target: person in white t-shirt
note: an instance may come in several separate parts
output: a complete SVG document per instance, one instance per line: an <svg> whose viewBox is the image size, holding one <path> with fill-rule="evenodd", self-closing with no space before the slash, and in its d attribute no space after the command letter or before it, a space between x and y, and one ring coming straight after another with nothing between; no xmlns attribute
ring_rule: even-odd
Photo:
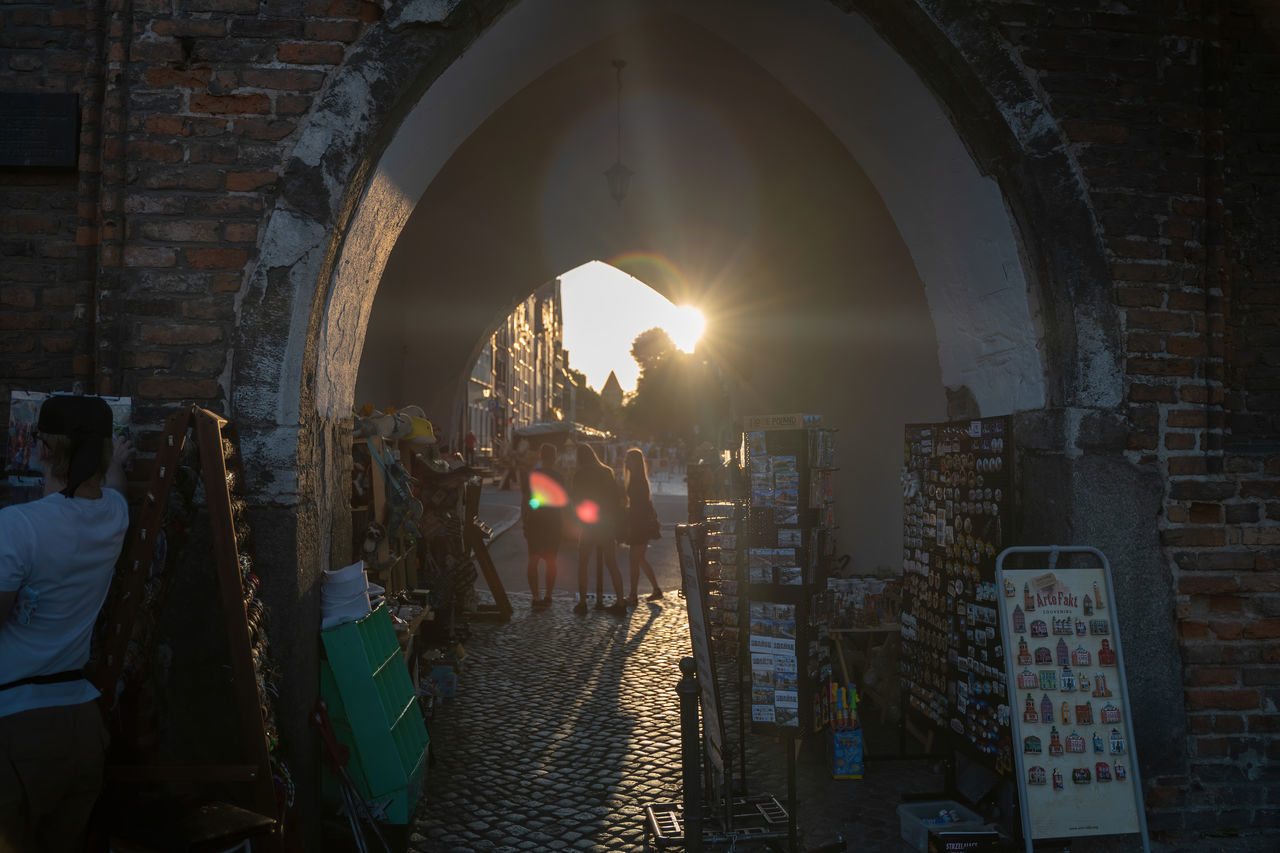
<svg viewBox="0 0 1280 853"><path fill-rule="evenodd" d="M0 851L57 851L82 849L87 824L102 785L107 735L97 703L98 690L84 677L93 628L107 593L129 522L124 467L132 453L132 444L112 437L112 412L100 397L53 396L42 405L37 425L37 456L45 477L45 495L37 500L0 509Z"/></svg>

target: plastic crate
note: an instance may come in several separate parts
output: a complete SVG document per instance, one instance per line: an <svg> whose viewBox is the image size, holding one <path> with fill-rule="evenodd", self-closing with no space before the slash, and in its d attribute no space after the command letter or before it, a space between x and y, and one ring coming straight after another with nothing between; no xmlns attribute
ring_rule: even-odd
<svg viewBox="0 0 1280 853"><path fill-rule="evenodd" d="M383 605L359 621L342 624L320 633L326 657L321 666L321 693L329 707L329 714L337 739L350 749L347 769L365 801L381 804L389 822L405 823L411 819L421 785L429 739L414 689L387 608Z"/></svg>
<svg viewBox="0 0 1280 853"><path fill-rule="evenodd" d="M901 804L897 807L900 823L902 840L921 853L926 853L928 845L929 832L933 830L964 831L975 831L985 829L985 824L981 816L969 809L953 801L925 801ZM960 820L940 819L940 813L954 813Z"/></svg>

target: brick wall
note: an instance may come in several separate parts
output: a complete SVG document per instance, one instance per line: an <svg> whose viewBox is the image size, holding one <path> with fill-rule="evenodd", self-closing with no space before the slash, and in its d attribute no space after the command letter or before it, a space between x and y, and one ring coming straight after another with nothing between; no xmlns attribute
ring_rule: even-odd
<svg viewBox="0 0 1280 853"><path fill-rule="evenodd" d="M1280 667L1280 351L1275 224L1280 218L1280 66L1276 19L1261 2L1143 0L1119 5L1077 0L1025 3L986 0L965 4L963 14L985 22L1011 49L1044 96L1083 181L1111 267L1115 307L1123 319L1130 459L1162 474L1167 488L1159 529L1177 585L1177 628L1185 673L1185 709L1190 729L1187 772L1148 780L1153 829L1194 829L1220 821L1277 823ZM136 0L127 19L114 5L90 8L58 2L0 5L0 86L9 91L78 92L82 102L80 170L0 169L0 421L6 422L10 389L66 389L75 384L135 397L138 421L157 425L170 405L183 400L225 411L227 363L237 321L236 296L254 259L285 161L319 92L382 7L357 0L194 0L176 14L171 3Z"/></svg>
<svg viewBox="0 0 1280 853"><path fill-rule="evenodd" d="M1195 830L1220 826L1277 825L1277 699L1280 695L1280 448L1276 418L1280 371L1274 229L1280 191L1275 102L1280 78L1274 22L1244 4L1160 2L1105 10L1086 3L987 4L999 26L1044 91L1086 183L1112 268L1115 302L1123 317L1130 458L1164 473L1167 492L1159 531L1174 572L1190 742L1187 772L1148 780L1152 830Z"/></svg>
<svg viewBox="0 0 1280 853"><path fill-rule="evenodd" d="M62 0L56 4L7 4L0 8L0 67L6 68L7 91L77 92L81 98L82 132L79 173L17 169L0 171L0 329L22 333L0 337L0 420L6 423L10 390L68 390L71 386L134 397L137 421L159 423L171 402L186 401L225 411L227 391L224 378L235 319L235 299L256 246L280 171L317 94L366 26L381 16L379 5L355 0L260 3L256 0L197 0L176 14L172 4L150 0L133 4L131 19L112 7L97 13Z"/></svg>

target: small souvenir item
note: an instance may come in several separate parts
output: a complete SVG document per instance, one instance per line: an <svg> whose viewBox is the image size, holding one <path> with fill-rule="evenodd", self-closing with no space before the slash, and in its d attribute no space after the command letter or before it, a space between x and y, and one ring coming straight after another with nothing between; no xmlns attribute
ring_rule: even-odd
<svg viewBox="0 0 1280 853"><path fill-rule="evenodd" d="M1125 781L1127 773L1125 766L1120 764L1113 765L1114 777L1117 781Z"/></svg>
<svg viewBox="0 0 1280 853"><path fill-rule="evenodd" d="M1027 645L1025 638L1020 636L1017 657L1017 665L1026 666L1030 665L1032 661L1032 657Z"/></svg>
<svg viewBox="0 0 1280 853"><path fill-rule="evenodd" d="M1079 704L1075 706L1076 710L1077 725L1089 725L1093 724L1092 704L1089 701L1084 704Z"/></svg>
<svg viewBox="0 0 1280 853"><path fill-rule="evenodd" d="M1035 650L1035 664L1044 666L1051 665L1053 660L1051 652L1048 647L1040 646Z"/></svg>
<svg viewBox="0 0 1280 853"><path fill-rule="evenodd" d="M1053 709L1053 705L1046 693L1042 699L1040 707L1040 714L1042 722L1051 724L1054 718Z"/></svg>
<svg viewBox="0 0 1280 853"><path fill-rule="evenodd" d="M1016 593L1016 589L1014 584L1011 579L1006 578L1004 581L1004 593L1006 597L1014 597Z"/></svg>
<svg viewBox="0 0 1280 853"><path fill-rule="evenodd" d="M1091 652L1082 646L1078 646L1071 654L1072 664L1076 666L1087 666L1091 665Z"/></svg>
<svg viewBox="0 0 1280 853"><path fill-rule="evenodd" d="M1042 751L1042 744L1039 737L1032 735L1024 738L1024 754L1040 754Z"/></svg>
<svg viewBox="0 0 1280 853"><path fill-rule="evenodd" d="M1068 726L1071 722L1071 710L1069 704L1065 701L1063 701L1060 707L1062 723Z"/></svg>
<svg viewBox="0 0 1280 853"><path fill-rule="evenodd" d="M1100 754L1106 751L1102 737L1095 731L1092 737L1092 744L1094 753Z"/></svg>
<svg viewBox="0 0 1280 853"><path fill-rule="evenodd" d="M1082 611L1085 616L1089 616L1093 614L1093 603L1091 598L1088 594L1084 594L1082 601Z"/></svg>
<svg viewBox="0 0 1280 853"><path fill-rule="evenodd" d="M1039 681L1040 689L1045 690L1053 690L1057 689L1057 673L1052 670L1041 670L1039 673Z"/></svg>
<svg viewBox="0 0 1280 853"><path fill-rule="evenodd" d="M1061 742L1059 733L1056 726L1051 729L1050 740L1048 747L1048 754L1055 756L1063 756L1064 748Z"/></svg>
<svg viewBox="0 0 1280 853"><path fill-rule="evenodd" d="M1095 619L1089 621L1089 633L1092 635L1104 635L1109 633L1109 623L1103 619Z"/></svg>
<svg viewBox="0 0 1280 853"><path fill-rule="evenodd" d="M1064 666L1068 665L1069 659L1069 653L1067 645L1063 639L1059 639L1056 649L1057 664L1060 666Z"/></svg>
<svg viewBox="0 0 1280 853"><path fill-rule="evenodd" d="M1108 702L1101 710L1100 715L1100 719L1102 723L1111 724L1118 724L1121 719L1121 713L1119 708Z"/></svg>
<svg viewBox="0 0 1280 853"><path fill-rule="evenodd" d="M1101 642L1101 646L1098 652L1099 665L1104 667L1109 666L1115 666L1116 662L1115 652L1111 648L1108 640L1104 638Z"/></svg>
<svg viewBox="0 0 1280 853"><path fill-rule="evenodd" d="M1052 785L1054 790L1063 790L1064 786L1064 779L1059 769L1055 767L1052 773Z"/></svg>
<svg viewBox="0 0 1280 853"><path fill-rule="evenodd" d="M1070 666L1063 666L1060 675L1060 690L1064 692L1075 691L1075 678L1072 670Z"/></svg>
<svg viewBox="0 0 1280 853"><path fill-rule="evenodd" d="M1064 636L1074 634L1074 629L1072 619L1069 615L1064 617L1055 617L1052 621L1054 635L1059 635Z"/></svg>
<svg viewBox="0 0 1280 853"><path fill-rule="evenodd" d="M1030 633L1033 638L1046 638L1048 635L1048 625L1042 620L1037 619L1032 622L1030 628Z"/></svg>
<svg viewBox="0 0 1280 853"><path fill-rule="evenodd" d="M1087 624L1085 620L1081 619L1077 619L1075 622L1075 631L1078 636L1084 636L1087 632Z"/></svg>
<svg viewBox="0 0 1280 853"><path fill-rule="evenodd" d="M1026 628L1025 617L1021 607L1016 605L1012 615L1013 628L1015 632L1025 632Z"/></svg>
<svg viewBox="0 0 1280 853"><path fill-rule="evenodd" d="M1085 753L1085 741L1083 737L1074 731L1066 737L1066 751L1070 753Z"/></svg>
<svg viewBox="0 0 1280 853"><path fill-rule="evenodd" d="M1116 729L1112 729L1109 740L1110 754L1123 754L1125 751L1125 741L1121 733Z"/></svg>
<svg viewBox="0 0 1280 853"><path fill-rule="evenodd" d="M1109 697L1113 694L1108 687L1106 682L1106 678L1105 674L1099 673L1095 673L1095 684L1092 693L1094 697Z"/></svg>
<svg viewBox="0 0 1280 853"><path fill-rule="evenodd" d="M1086 767L1082 767L1073 769L1072 774L1073 783L1078 784L1089 784L1092 780L1091 771Z"/></svg>
<svg viewBox="0 0 1280 853"><path fill-rule="evenodd" d="M1028 692L1025 704L1023 717L1023 721L1029 723L1036 723L1039 721L1033 697Z"/></svg>
<svg viewBox="0 0 1280 853"><path fill-rule="evenodd" d="M1097 762L1095 765L1095 777L1099 783L1111 781L1111 772L1107 762Z"/></svg>
<svg viewBox="0 0 1280 853"><path fill-rule="evenodd" d="M1033 785L1043 785L1047 783L1047 775L1045 769L1041 766L1032 766L1028 772L1028 784Z"/></svg>
<svg viewBox="0 0 1280 853"><path fill-rule="evenodd" d="M1092 586L1093 592L1094 605L1099 609L1104 609L1104 603L1097 582L1095 581Z"/></svg>
<svg viewBox="0 0 1280 853"><path fill-rule="evenodd" d="M1026 612L1029 613L1035 611L1035 600L1029 588L1029 583L1024 583L1024 607Z"/></svg>
<svg viewBox="0 0 1280 853"><path fill-rule="evenodd" d="M1017 685L1020 689L1024 688L1033 689L1038 686L1038 678L1036 674L1028 669L1024 669L1018 676L1017 681Z"/></svg>
<svg viewBox="0 0 1280 853"><path fill-rule="evenodd" d="M1084 674L1081 674L1078 679L1078 687L1081 692L1089 692L1091 688L1092 683L1088 676Z"/></svg>

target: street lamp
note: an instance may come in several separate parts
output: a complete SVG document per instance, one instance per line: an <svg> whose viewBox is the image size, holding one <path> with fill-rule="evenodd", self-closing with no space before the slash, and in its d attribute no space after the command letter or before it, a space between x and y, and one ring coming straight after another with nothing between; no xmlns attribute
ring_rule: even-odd
<svg viewBox="0 0 1280 853"><path fill-rule="evenodd" d="M616 160L614 164L604 172L611 196L620 208L628 189L630 180L634 172L622 163L621 150L622 123L621 112L621 96L622 88L621 73L626 64L625 60L613 59L612 64L616 71L617 87L617 104L616 113L617 135Z"/></svg>

